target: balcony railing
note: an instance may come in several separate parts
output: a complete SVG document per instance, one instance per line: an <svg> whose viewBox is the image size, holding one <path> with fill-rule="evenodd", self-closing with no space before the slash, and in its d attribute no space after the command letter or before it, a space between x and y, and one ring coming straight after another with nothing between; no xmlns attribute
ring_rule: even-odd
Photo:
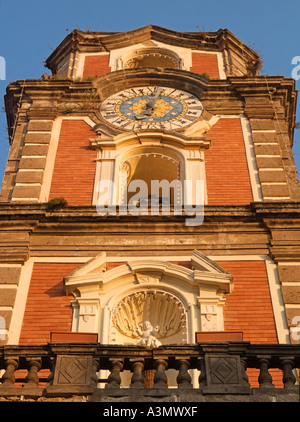
<svg viewBox="0 0 300 422"><path fill-rule="evenodd" d="M288 392L299 398L298 372L300 367L300 345L251 344L247 342L227 342L225 343L212 343L163 346L151 349L136 346L114 345L105 345L94 343L52 343L37 346L7 345L0 347L0 367L2 375L0 382L0 396L47 397L64 397L74 395L92 395L96 394L115 395L126 394L167 395L174 391L181 392L193 391L193 394L206 395L216 394L249 395L253 393L246 371L249 368L257 368L257 382L258 390L265 391L269 389ZM275 388L270 372L275 369L281 370L282 388ZM127 372L127 387L123 385L122 377ZM170 382L170 373L173 378L173 386Z"/></svg>

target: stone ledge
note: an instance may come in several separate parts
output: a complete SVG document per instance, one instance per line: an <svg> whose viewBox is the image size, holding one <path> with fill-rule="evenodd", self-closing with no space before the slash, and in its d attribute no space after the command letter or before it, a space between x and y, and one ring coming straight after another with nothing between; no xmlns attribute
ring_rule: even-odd
<svg viewBox="0 0 300 422"><path fill-rule="evenodd" d="M120 389L114 392L112 388L109 395L107 389L96 389L93 395L88 398L88 402L112 402L116 401L125 402L133 402L162 402L166 401L171 402L253 402L299 402L299 385L293 389L285 389L287 390L272 388L274 389L251 389L249 394L211 394L207 395L201 393L200 389L184 390L178 388L174 389L144 389L134 390L136 389Z"/></svg>
<svg viewBox="0 0 300 422"><path fill-rule="evenodd" d="M16 397L18 401L19 400L21 396L26 397L32 399L36 399L43 396L43 390L42 388L25 386L17 388L18 387L6 387L0 386L0 398L7 397Z"/></svg>
<svg viewBox="0 0 300 422"><path fill-rule="evenodd" d="M20 388L4 388L0 386L0 402L15 402L19 401L42 402L105 402L126 402L124 403L161 402L193 403L204 402L248 402L252 403L265 402L290 403L299 403L300 398L298 385L291 389L261 388L254 388L250 390L250 394L201 394L200 389L190 389L186 390L177 388L171 389L166 388L154 389L134 389L136 388L120 389L115 388L107 389L93 389L92 394L81 393L75 390L67 392L63 395L48 394L41 388L28 388L24 387Z"/></svg>
<svg viewBox="0 0 300 422"><path fill-rule="evenodd" d="M73 395L80 395L78 396L84 395L84 396L93 394L95 389L91 386L83 385L66 385L62 386L60 385L58 386L49 386L43 391L43 395L47 397L69 397Z"/></svg>

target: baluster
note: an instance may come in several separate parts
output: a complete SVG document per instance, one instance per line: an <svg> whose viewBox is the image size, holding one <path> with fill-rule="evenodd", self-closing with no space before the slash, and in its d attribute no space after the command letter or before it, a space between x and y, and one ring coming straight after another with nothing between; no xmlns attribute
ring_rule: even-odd
<svg viewBox="0 0 300 422"><path fill-rule="evenodd" d="M53 357L51 357L50 360L50 374L48 376L47 381L48 385L52 385L53 383L54 377L54 373L55 369L56 359Z"/></svg>
<svg viewBox="0 0 300 422"><path fill-rule="evenodd" d="M293 359L289 358L282 358L280 359L281 363L281 368L283 371L283 378L284 388L288 389L295 388L296 379L293 373L294 364Z"/></svg>
<svg viewBox="0 0 300 422"><path fill-rule="evenodd" d="M274 388L274 386L272 382L272 377L269 372L269 368L270 364L269 358L264 357L260 357L259 359L258 357L258 364L260 371L259 378L258 376L259 387L262 388Z"/></svg>
<svg viewBox="0 0 300 422"><path fill-rule="evenodd" d="M243 380L243 384L247 385L248 387L249 383L249 379L248 376L246 372L247 368L247 358L241 357L240 361L241 361L242 376Z"/></svg>
<svg viewBox="0 0 300 422"><path fill-rule="evenodd" d="M165 373L165 369L166 370L168 365L166 361L162 359L156 359L154 363L154 368L156 371L154 378L154 388L167 388L168 386L168 379Z"/></svg>
<svg viewBox="0 0 300 422"><path fill-rule="evenodd" d="M198 365L198 369L200 370L199 381L199 388L200 388L206 385L206 372L205 359L204 357L200 359L199 358Z"/></svg>
<svg viewBox="0 0 300 422"><path fill-rule="evenodd" d="M105 388L120 388L121 381L120 372L122 371L123 367L123 362L119 360L112 360L111 363L111 372L107 380L107 384L106 384Z"/></svg>
<svg viewBox="0 0 300 422"><path fill-rule="evenodd" d="M189 361L182 359L180 359L177 363L177 368L179 371L177 378L178 389L179 388L192 388L191 379L191 377L188 371L190 367Z"/></svg>
<svg viewBox="0 0 300 422"><path fill-rule="evenodd" d="M38 373L41 368L41 359L39 358L27 358L28 366L28 373L25 379L25 384L22 386L27 387L37 387L39 383L39 378Z"/></svg>
<svg viewBox="0 0 300 422"><path fill-rule="evenodd" d="M99 371L100 367L100 360L96 358L93 359L92 372L91 383L93 387L97 388L98 386L98 377L97 372Z"/></svg>
<svg viewBox="0 0 300 422"><path fill-rule="evenodd" d="M133 373L130 386L132 388L145 388L144 375L143 377L144 361L142 360L136 360L132 359L131 361L130 359L131 365L131 370Z"/></svg>
<svg viewBox="0 0 300 422"><path fill-rule="evenodd" d="M9 388L13 387L15 382L15 377L14 373L18 366L18 359L16 358L5 359L5 365L6 369L4 374L2 378L2 383L3 381L2 387Z"/></svg>

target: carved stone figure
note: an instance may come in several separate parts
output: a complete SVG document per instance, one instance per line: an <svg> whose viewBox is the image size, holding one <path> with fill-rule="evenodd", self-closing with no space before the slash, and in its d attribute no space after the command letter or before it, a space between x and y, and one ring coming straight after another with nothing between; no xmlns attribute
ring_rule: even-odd
<svg viewBox="0 0 300 422"><path fill-rule="evenodd" d="M156 328L154 329L149 321L144 321L143 323L143 327L142 331L137 325L135 328L137 332L140 336L141 338L137 341L137 345L139 345L145 347L157 347L161 345L161 344L157 339L155 336L156 332L158 332L158 326L154 327Z"/></svg>

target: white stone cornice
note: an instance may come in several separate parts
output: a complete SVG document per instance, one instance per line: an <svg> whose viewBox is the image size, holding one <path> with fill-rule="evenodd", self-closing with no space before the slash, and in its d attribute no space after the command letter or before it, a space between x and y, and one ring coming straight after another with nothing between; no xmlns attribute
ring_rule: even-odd
<svg viewBox="0 0 300 422"><path fill-rule="evenodd" d="M125 264L116 267L106 272L106 261L107 259L105 254L101 254L81 266L64 277L65 286L68 294L75 290L85 288L89 285L98 285L99 287L114 280L142 273L145 274L156 274L155 277L161 279L162 275L182 281L191 285L197 285L201 284L213 286L227 293L232 291L233 287L232 275L204 256L197 251L195 251L191 259L192 263L202 269L191 269L164 261L147 259L143 260L136 260L129 261Z"/></svg>
<svg viewBox="0 0 300 422"><path fill-rule="evenodd" d="M90 139L90 145L96 149L111 149L113 150L118 149L132 145L168 145L183 149L191 149L200 148L205 149L209 148L211 141L210 139L203 136L196 135L195 132L192 137L178 132L164 131L165 132L157 131L140 131L138 132L132 132L119 134L114 136L103 133L97 138Z"/></svg>

